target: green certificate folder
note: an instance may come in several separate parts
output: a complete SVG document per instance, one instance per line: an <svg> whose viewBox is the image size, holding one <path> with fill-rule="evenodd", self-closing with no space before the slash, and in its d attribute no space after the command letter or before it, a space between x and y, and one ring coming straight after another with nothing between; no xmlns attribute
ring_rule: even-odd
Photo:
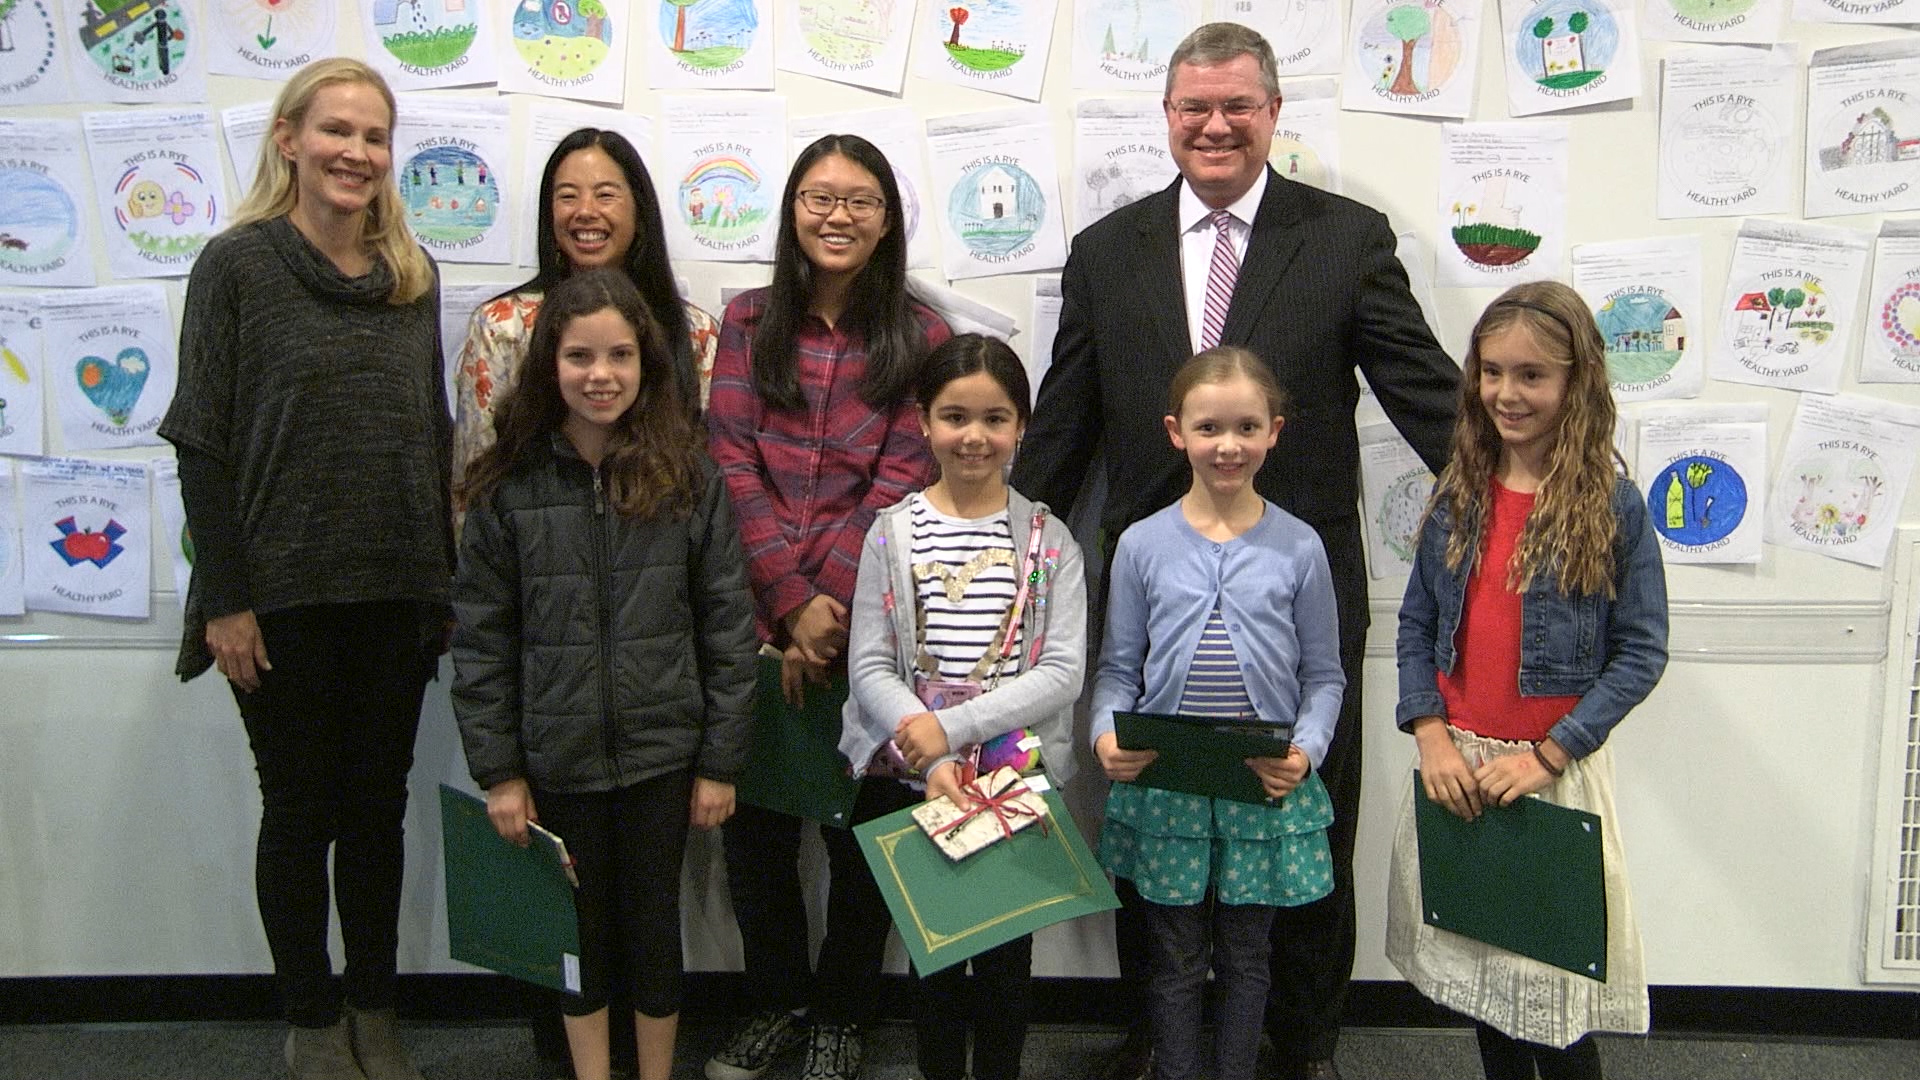
<svg viewBox="0 0 1920 1080"><path fill-rule="evenodd" d="M825 686L809 684L805 687L804 708L796 709L785 703L780 686L781 660L762 654L759 659L755 725L748 763L736 782L736 798L748 804L846 829L860 787L837 748L842 726L842 709L850 694L846 675L837 675Z"/></svg>
<svg viewBox="0 0 1920 1080"><path fill-rule="evenodd" d="M1525 797L1506 807L1488 806L1477 820L1468 823L1426 796L1418 771L1413 778L1423 916L1425 923L1600 981L1606 981L1607 918L1604 887L1601 822L1597 815Z"/></svg>
<svg viewBox="0 0 1920 1080"><path fill-rule="evenodd" d="M1288 753L1290 741L1288 728L1259 722L1235 722L1160 714L1115 712L1115 731L1120 748L1132 750L1154 749L1160 756L1143 770L1135 782L1148 787L1260 805L1270 803L1257 775L1244 763L1247 757L1282 757Z"/></svg>
<svg viewBox="0 0 1920 1080"><path fill-rule="evenodd" d="M942 853L914 821L910 808L855 826L854 831L917 971L923 977L1048 925L1119 906L1116 896L1057 793L1043 793L1050 812L1044 826L1032 825L955 863Z"/></svg>
<svg viewBox="0 0 1920 1080"><path fill-rule="evenodd" d="M501 838L488 819L483 799L440 785L446 898L451 957L551 989L580 992L578 924L573 892L558 843L545 830L532 830L531 844L524 849Z"/></svg>

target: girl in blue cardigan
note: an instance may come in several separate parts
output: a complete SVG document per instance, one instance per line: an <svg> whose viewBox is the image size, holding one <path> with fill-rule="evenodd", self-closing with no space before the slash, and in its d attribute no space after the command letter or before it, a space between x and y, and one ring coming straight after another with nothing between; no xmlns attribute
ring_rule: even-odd
<svg viewBox="0 0 1920 1080"><path fill-rule="evenodd" d="M1317 772L1334 730L1343 691L1334 590L1325 553L1314 529L1259 496L1252 482L1284 423L1285 397L1265 362L1243 348L1221 347L1205 351L1185 364L1171 383L1166 429L1194 471L1192 485L1180 501L1130 527L1119 540L1112 571L1105 643L1096 677L1091 728L1095 754L1114 785L1107 804L1100 859L1118 877L1130 879L1145 903L1149 942L1149 1018L1154 1036L1155 1080L1191 1080L1199 1073L1201 1004L1210 965L1222 992L1213 1073L1220 1080L1251 1080L1269 985L1269 931L1275 907L1306 904L1332 891L1332 866L1326 834L1333 810ZM1287 756L1246 759L1270 799L1262 806L1146 788L1132 783L1156 753L1120 749L1114 730L1115 710L1269 722L1294 731Z"/></svg>

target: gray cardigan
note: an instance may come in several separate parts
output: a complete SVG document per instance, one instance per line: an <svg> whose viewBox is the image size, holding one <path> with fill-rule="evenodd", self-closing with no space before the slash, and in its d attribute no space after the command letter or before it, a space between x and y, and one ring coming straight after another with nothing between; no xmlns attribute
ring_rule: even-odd
<svg viewBox="0 0 1920 1080"><path fill-rule="evenodd" d="M1087 608L1082 556L1065 523L1048 513L1042 528L1042 575L1020 629L1022 666L1017 675L966 703L935 712L953 748L974 744L1020 727L1031 727L1041 737L1044 766L1054 783L1064 783L1077 769L1072 738L1073 710L1081 690L1086 664ZM851 694L845 707L839 749L862 775L879 747L892 736L901 718L927 710L912 686L916 641L910 500L905 500L879 512L865 540L852 609L848 663ZM1030 523L1037 505L1009 488L1009 519L1016 524L1016 552L1023 560L1031 535L1017 531ZM1029 664L1036 644L1040 655Z"/></svg>

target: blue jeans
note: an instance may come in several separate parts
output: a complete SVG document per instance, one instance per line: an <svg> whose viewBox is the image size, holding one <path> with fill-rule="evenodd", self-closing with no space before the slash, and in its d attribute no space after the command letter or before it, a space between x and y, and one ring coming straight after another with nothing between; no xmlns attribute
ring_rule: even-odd
<svg viewBox="0 0 1920 1080"><path fill-rule="evenodd" d="M1215 1043L1215 1080L1253 1080L1269 986L1270 931L1275 909L1262 905L1221 904L1211 897L1205 903L1171 907L1142 899L1150 953L1148 1008L1155 1048L1154 1080L1196 1080L1200 1071L1200 1028L1209 967L1222 994Z"/></svg>

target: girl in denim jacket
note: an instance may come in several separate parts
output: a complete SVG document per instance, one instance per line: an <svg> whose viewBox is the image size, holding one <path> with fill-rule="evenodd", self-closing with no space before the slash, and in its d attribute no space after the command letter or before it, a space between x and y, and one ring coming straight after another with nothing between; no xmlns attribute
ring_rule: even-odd
<svg viewBox="0 0 1920 1080"><path fill-rule="evenodd" d="M1424 795L1466 820L1530 794L1601 817L1607 918L1606 980L1599 981L1423 924L1412 789L1403 803L1390 877L1387 957L1424 994L1475 1019L1485 1075L1492 1080L1601 1077L1593 1030L1644 1033L1648 1027L1647 989L1614 814L1612 767L1604 742L1614 726L1653 689L1666 664L1667 612L1662 562L1645 501L1614 466L1615 409L1608 385L1603 341L1586 305L1572 289L1551 281L1514 286L1484 311L1465 360L1452 460L1439 479L1423 525L1398 629L1399 726L1415 735Z"/></svg>

